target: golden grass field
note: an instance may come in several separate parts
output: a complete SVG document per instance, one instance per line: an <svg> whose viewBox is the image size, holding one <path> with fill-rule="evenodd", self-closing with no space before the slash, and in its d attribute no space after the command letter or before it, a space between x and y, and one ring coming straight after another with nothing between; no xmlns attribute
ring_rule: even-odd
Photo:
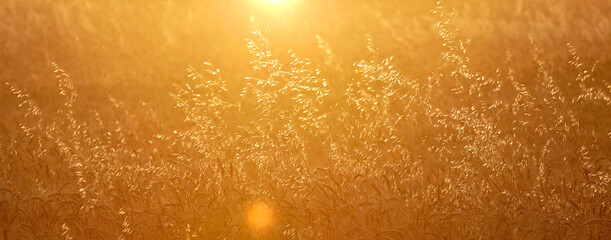
<svg viewBox="0 0 611 240"><path fill-rule="evenodd" d="M611 239L611 2L603 0L448 0L441 2L417 0L87 0L2 0L0 8L0 239Z"/></svg>

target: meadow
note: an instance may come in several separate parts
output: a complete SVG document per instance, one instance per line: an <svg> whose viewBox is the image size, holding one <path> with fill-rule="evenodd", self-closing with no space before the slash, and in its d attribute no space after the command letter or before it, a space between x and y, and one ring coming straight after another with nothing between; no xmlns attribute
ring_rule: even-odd
<svg viewBox="0 0 611 240"><path fill-rule="evenodd" d="M0 211L0 239L610 239L611 222L611 2L602 0L451 0L439 1L397 0L275 0L130 0L5 0L0 2Z"/></svg>

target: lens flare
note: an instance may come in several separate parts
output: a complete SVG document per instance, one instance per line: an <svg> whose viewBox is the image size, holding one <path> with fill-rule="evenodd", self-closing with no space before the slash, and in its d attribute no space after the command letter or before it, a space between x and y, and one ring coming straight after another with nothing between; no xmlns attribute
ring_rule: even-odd
<svg viewBox="0 0 611 240"><path fill-rule="evenodd" d="M265 229L270 227L273 220L273 214L272 210L269 205L262 201L258 201L253 204L248 210L247 215L247 219L250 226L253 230L258 231Z"/></svg>

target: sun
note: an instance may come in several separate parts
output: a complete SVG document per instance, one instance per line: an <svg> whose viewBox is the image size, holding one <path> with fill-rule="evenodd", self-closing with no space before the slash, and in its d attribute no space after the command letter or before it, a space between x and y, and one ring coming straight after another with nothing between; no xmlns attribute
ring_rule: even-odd
<svg viewBox="0 0 611 240"><path fill-rule="evenodd" d="M247 215L247 219L250 226L254 231L260 231L266 229L270 227L273 220L273 213L271 207L263 201L256 201L248 210Z"/></svg>
<svg viewBox="0 0 611 240"><path fill-rule="evenodd" d="M278 4L281 3L288 1L289 0L261 0L268 3Z"/></svg>

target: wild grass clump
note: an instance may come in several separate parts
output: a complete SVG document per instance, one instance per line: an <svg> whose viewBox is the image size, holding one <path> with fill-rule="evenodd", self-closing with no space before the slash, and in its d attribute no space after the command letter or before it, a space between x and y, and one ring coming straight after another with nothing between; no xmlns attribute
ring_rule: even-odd
<svg viewBox="0 0 611 240"><path fill-rule="evenodd" d="M430 40L438 45L440 55L421 56L434 65L424 76L403 65L401 57L388 56L374 34L363 36L361 57L349 66L323 36L316 34L319 55L309 58L294 50L284 54L275 51L268 31L256 30L246 42L251 67L237 81L211 63L188 67L186 83L176 83L170 95L175 109L171 115L185 120L176 126L159 120L159 110L143 102L129 103L110 96L100 100L105 109L87 108L77 90L78 85L57 62L51 64L56 76L58 105L37 101L29 91L15 83L6 83L6 89L19 104L12 111L19 114L14 124L4 124L0 144L0 232L4 239L64 238L69 239L468 239L606 239L611 230L610 193L611 174L610 153L611 123L605 119L611 114L611 90L603 60L585 56L572 42L550 53L544 38L531 37L523 49L488 49L490 54L504 55L503 61L484 64L473 59L471 42L463 34L456 12L439 3L433 11L435 37ZM534 10L520 4L519 11Z"/></svg>

